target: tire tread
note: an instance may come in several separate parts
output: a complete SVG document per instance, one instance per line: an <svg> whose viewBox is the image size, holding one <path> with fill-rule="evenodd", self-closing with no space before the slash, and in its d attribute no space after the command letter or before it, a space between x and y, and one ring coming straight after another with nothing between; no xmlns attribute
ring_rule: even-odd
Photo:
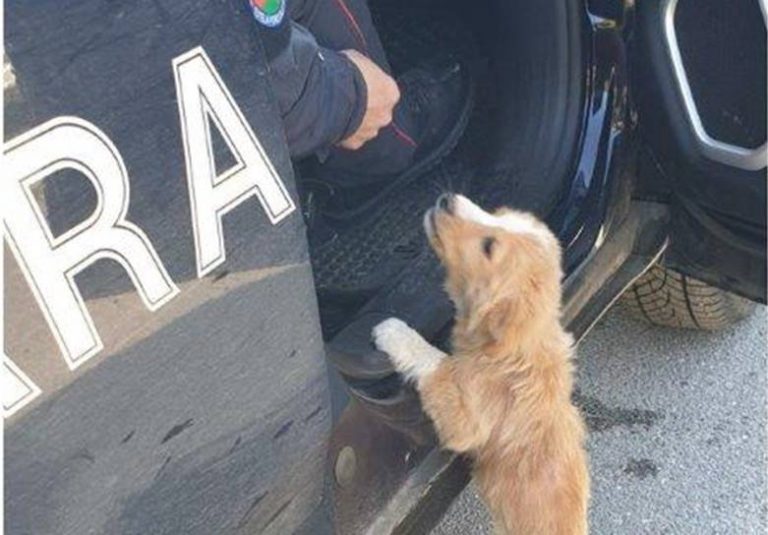
<svg viewBox="0 0 768 535"><path fill-rule="evenodd" d="M621 299L623 306L636 316L640 317L653 324L672 327L702 330L720 330L750 315L755 308L755 304L744 298L712 286L702 281L661 266L657 264L652 267L635 282L623 295Z"/></svg>

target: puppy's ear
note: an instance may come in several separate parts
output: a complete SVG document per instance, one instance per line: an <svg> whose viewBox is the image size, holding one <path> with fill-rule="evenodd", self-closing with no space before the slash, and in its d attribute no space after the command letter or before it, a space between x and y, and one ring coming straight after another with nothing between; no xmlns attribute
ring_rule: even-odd
<svg viewBox="0 0 768 535"><path fill-rule="evenodd" d="M484 326L489 337L496 341L501 341L507 334L509 328L515 321L512 317L516 312L517 307L515 307L512 298L506 298L495 303L485 315L484 322Z"/></svg>
<svg viewBox="0 0 768 535"><path fill-rule="evenodd" d="M506 298L492 304L485 309L471 311L467 323L467 327L470 332L477 332L494 341L499 341L504 338L511 324L516 320L512 317L516 312L517 308L511 298Z"/></svg>

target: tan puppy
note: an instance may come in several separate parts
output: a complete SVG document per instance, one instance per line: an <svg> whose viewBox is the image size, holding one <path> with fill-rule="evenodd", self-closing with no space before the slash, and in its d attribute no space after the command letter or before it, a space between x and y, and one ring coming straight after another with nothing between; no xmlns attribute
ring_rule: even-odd
<svg viewBox="0 0 768 535"><path fill-rule="evenodd" d="M474 463L474 478L500 532L511 534L561 535L586 533L589 480L584 442L585 426L578 410L571 404L573 339L560 325L561 276L559 243L554 235L532 215L505 209L490 214L459 195L443 195L425 215L424 224L430 243L447 270L446 288L456 307L456 323L452 334L453 356L446 356L399 319L391 318L376 326L373 333L377 348L389 354L397 370L416 384L426 413L432 418L444 448L470 455Z"/></svg>

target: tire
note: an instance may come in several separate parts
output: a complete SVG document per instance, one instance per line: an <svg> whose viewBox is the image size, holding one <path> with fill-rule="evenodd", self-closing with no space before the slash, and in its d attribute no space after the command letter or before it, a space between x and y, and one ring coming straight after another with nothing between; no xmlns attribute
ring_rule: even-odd
<svg viewBox="0 0 768 535"><path fill-rule="evenodd" d="M749 316L756 309L756 304L749 300L659 265L655 265L643 275L623 294L621 301L635 315L657 325L710 331L724 328Z"/></svg>

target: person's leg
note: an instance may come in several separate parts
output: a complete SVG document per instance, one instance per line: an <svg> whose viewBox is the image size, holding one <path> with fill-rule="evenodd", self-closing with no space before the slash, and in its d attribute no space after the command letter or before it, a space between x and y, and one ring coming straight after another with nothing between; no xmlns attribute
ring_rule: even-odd
<svg viewBox="0 0 768 535"><path fill-rule="evenodd" d="M360 72L340 51L351 48L366 55L383 69L389 67L365 0L289 0L285 6L292 21L285 20L276 28L262 27L273 86L278 99L292 156L301 157L314 153L321 163L312 177L338 188L352 188L342 204L357 206L363 202L358 193L368 197L385 187L417 174L444 156L455 143L463 128L471 101L467 77L458 69L428 69L404 74L399 80L401 100L394 110L392 122L358 150L349 150L338 145L361 125L367 102L367 88ZM252 7L258 10L259 0L251 0Z"/></svg>
<svg viewBox="0 0 768 535"><path fill-rule="evenodd" d="M295 22L282 10L275 13L266 11L265 3L258 0L251 0L251 6L269 67L269 78L280 111L291 156L299 158L314 154L327 153L330 149L355 132L361 124L366 111L367 99L367 84L359 68L343 53L320 46L310 31Z"/></svg>
<svg viewBox="0 0 768 535"><path fill-rule="evenodd" d="M354 49L367 56L386 72L391 73L384 49L372 20L371 14L366 0L289 0L288 11L292 19L309 30L315 37L321 46L334 50Z"/></svg>
<svg viewBox="0 0 768 535"><path fill-rule="evenodd" d="M418 144L415 138L417 129L408 106L402 103L394 111L392 123L380 131L377 137L371 140L360 149L351 150L336 146L319 155L328 173L334 183L341 186L358 186L368 182L380 181L382 176L403 171L411 164ZM309 30L321 46L333 50L353 49L367 56L386 72L392 73L377 31L373 23L367 0L289 0L287 7L291 19ZM342 173L349 170L350 174Z"/></svg>

